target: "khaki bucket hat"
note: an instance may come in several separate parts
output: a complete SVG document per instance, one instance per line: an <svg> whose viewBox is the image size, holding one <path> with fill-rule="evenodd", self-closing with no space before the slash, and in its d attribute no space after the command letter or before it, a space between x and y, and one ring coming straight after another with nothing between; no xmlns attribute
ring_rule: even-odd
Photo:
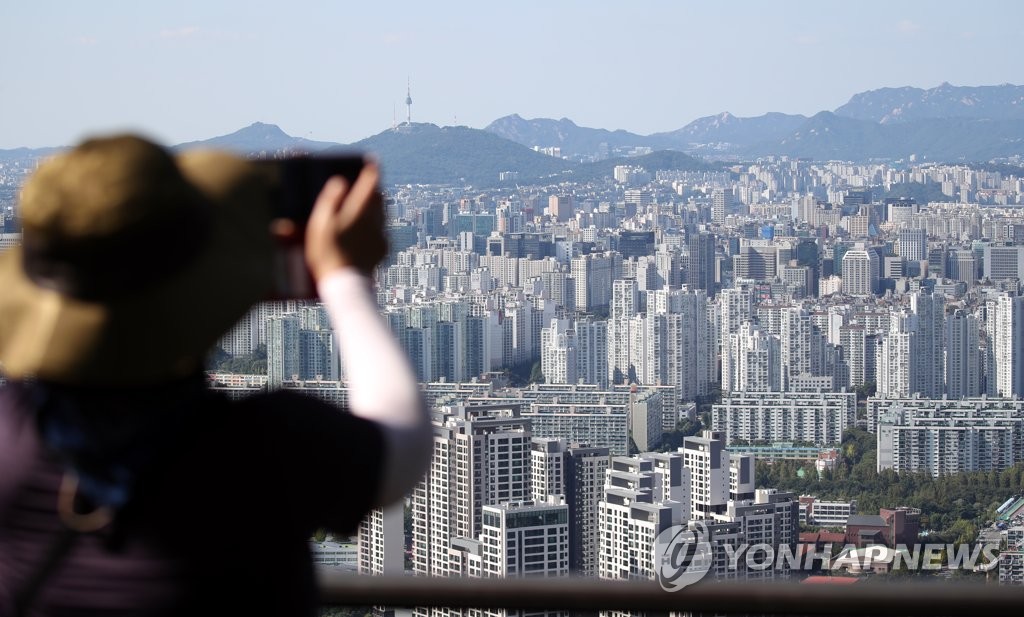
<svg viewBox="0 0 1024 617"><path fill-rule="evenodd" d="M255 302L268 296L271 285L270 197L274 181L267 168L227 152L197 150L177 155L139 136L123 135L89 140L44 162L25 183L20 202L24 244L0 254L0 373L15 380L32 377L59 383L92 386L141 386L178 378L197 371L207 350Z"/></svg>

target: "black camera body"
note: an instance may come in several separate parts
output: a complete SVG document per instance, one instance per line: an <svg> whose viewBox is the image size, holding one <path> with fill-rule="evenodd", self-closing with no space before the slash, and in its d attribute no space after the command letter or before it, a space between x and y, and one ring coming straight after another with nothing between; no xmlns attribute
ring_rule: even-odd
<svg viewBox="0 0 1024 617"><path fill-rule="evenodd" d="M271 181L271 220L276 232L283 227L288 233L275 233L273 288L269 299L275 300L294 299L313 299L317 297L316 287L305 261L304 244L305 227L317 198L328 179L335 176L344 177L351 187L367 162L366 156L360 153L346 153L334 155L301 155L278 159L261 159L256 164L267 166Z"/></svg>

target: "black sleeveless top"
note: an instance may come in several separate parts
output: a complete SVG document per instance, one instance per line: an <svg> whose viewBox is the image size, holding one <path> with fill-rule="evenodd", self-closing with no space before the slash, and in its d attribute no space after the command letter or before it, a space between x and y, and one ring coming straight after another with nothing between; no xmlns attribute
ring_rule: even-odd
<svg viewBox="0 0 1024 617"><path fill-rule="evenodd" d="M130 448L129 466L141 467L130 498L111 524L97 532L80 535L45 580L32 605L34 615L314 615L318 602L308 540L318 527L342 533L354 531L377 495L384 442L379 427L317 400L287 392L264 394L233 403L200 387L195 394L174 402L181 415L163 413L157 429L120 409L111 412L102 425L126 425L114 431L123 446L125 433L142 435L137 443L155 445ZM56 510L58 488L68 466L67 453L56 451L42 435L38 402L17 387L0 387L0 615L12 615L13 601L65 528ZM131 413L147 414L142 407Z"/></svg>

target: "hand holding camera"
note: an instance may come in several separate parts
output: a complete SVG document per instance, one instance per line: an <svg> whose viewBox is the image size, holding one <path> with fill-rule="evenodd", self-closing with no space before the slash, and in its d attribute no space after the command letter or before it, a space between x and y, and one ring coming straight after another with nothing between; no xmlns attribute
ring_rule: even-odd
<svg viewBox="0 0 1024 617"><path fill-rule="evenodd" d="M379 188L379 167L373 163L368 163L351 186L341 176L334 176L327 181L316 200L306 226L305 256L307 265L315 281L334 270L343 267L354 267L368 276L386 255L387 247L384 231L383 201Z"/></svg>
<svg viewBox="0 0 1024 617"><path fill-rule="evenodd" d="M311 299L316 297L316 282L332 270L351 265L368 276L386 254L387 246L384 231L383 199L379 188L380 174L379 166L360 154L343 154L334 156L300 156L259 162L269 170L274 179L272 229L277 244L274 269L274 288L270 299Z"/></svg>

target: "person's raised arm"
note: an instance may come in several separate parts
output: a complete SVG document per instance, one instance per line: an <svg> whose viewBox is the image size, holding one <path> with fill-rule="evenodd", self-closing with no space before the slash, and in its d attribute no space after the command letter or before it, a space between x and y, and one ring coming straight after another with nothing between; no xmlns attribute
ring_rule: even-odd
<svg viewBox="0 0 1024 617"><path fill-rule="evenodd" d="M333 178L326 183L317 200L306 228L306 259L339 341L349 388L349 407L354 415L377 422L385 434L386 450L383 454L383 468L376 503L382 505L393 502L406 494L425 473L432 448L431 426L413 371L403 351L379 314L373 291L371 277L373 270L386 254L383 203L379 188L379 168L370 162L350 188L342 178Z"/></svg>

